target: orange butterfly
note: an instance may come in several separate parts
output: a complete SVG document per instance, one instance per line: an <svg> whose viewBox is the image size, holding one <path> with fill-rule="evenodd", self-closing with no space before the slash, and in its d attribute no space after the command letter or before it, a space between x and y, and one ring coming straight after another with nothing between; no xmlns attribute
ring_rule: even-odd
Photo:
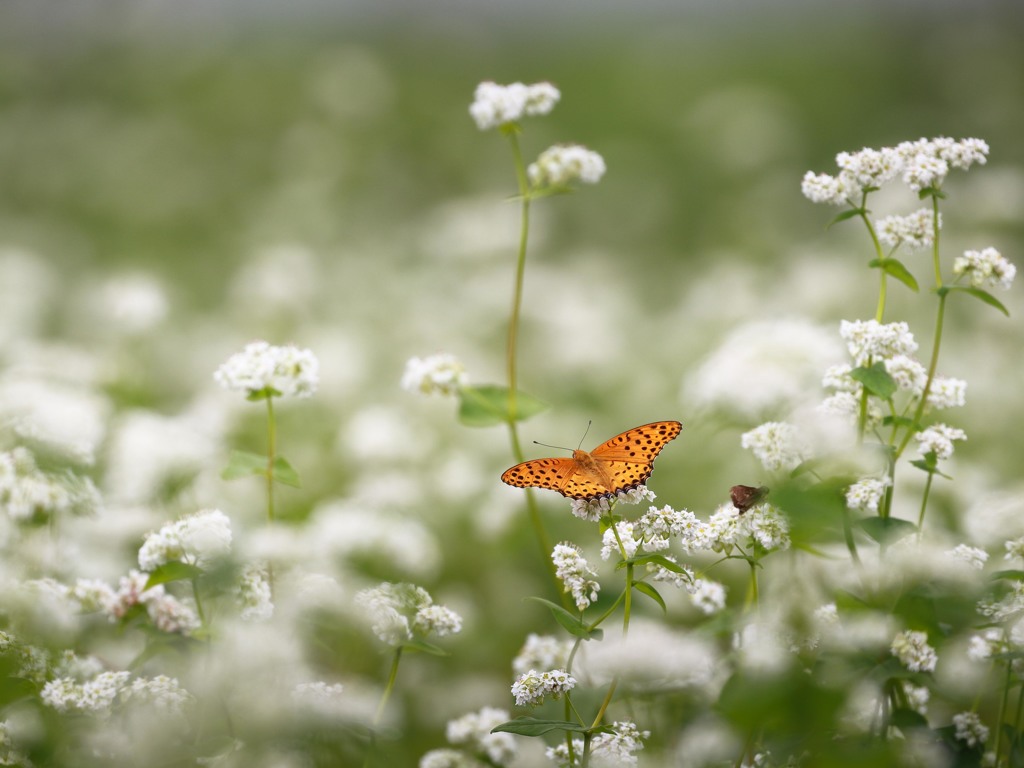
<svg viewBox="0 0 1024 768"><path fill-rule="evenodd" d="M572 458L545 458L523 462L505 471L500 478L504 483L518 487L536 487L554 490L566 497L589 501L631 490L643 485L652 473L654 460L665 445L680 434L682 426L678 421L660 421L633 428L606 441L590 452L574 449Z"/></svg>

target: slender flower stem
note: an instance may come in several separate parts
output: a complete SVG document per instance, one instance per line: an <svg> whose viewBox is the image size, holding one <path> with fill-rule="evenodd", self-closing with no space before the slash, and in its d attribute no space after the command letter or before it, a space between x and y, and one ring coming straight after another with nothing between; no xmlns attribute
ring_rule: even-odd
<svg viewBox="0 0 1024 768"><path fill-rule="evenodd" d="M274 498L274 463L276 456L276 423L273 406L273 397L269 395L266 399L267 407L267 458L266 475L267 507L268 521L273 522L275 517Z"/></svg>
<svg viewBox="0 0 1024 768"><path fill-rule="evenodd" d="M750 569L750 579L745 609L749 610L753 606L755 612L759 612L759 590L757 574L757 563L752 557L748 561Z"/></svg>
<svg viewBox="0 0 1024 768"><path fill-rule="evenodd" d="M200 594L198 578L194 578L191 580L193 595L196 605L196 611L202 627L206 628L206 620Z"/></svg>
<svg viewBox="0 0 1024 768"><path fill-rule="evenodd" d="M923 521L924 519L931 487L935 475L929 471L927 478L925 488L922 495L921 505L919 513L918 526L918 538L920 539L923 534Z"/></svg>
<svg viewBox="0 0 1024 768"><path fill-rule="evenodd" d="M885 258L885 255L873 225L867 215L866 203L867 193L864 193L859 210L859 216L863 222L868 232L873 244L877 259L882 262ZM887 296L887 272L883 269L879 269L880 277L879 297L876 312L875 320L880 323L883 319Z"/></svg>
<svg viewBox="0 0 1024 768"><path fill-rule="evenodd" d="M1002 744L1002 725L1004 721L1007 708L1009 693L1012 683L1012 665L1008 660L1006 663L1006 674L996 722L992 732L995 742L995 759L993 764L997 766L1000 765L1001 750Z"/></svg>
<svg viewBox="0 0 1024 768"><path fill-rule="evenodd" d="M395 650L387 682L376 711L372 723L369 743L363 767L368 768L371 764L376 742L376 729L382 719L386 706L394 687L403 650L403 646L398 646Z"/></svg>

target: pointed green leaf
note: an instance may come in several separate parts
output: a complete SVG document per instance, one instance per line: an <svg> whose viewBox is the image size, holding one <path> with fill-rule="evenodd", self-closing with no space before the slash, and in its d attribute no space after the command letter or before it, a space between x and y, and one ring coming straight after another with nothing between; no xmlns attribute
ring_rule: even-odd
<svg viewBox="0 0 1024 768"><path fill-rule="evenodd" d="M567 721L543 720L530 717L519 717L512 721L506 722L494 727L491 732L505 732L523 736L535 737L544 735L552 731L565 731L579 733L584 733L590 730L587 726Z"/></svg>
<svg viewBox="0 0 1024 768"><path fill-rule="evenodd" d="M986 291L978 288L965 286L951 286L947 287L948 292L957 291L966 293L978 299L1002 312L1008 318L1010 314L1007 308L994 296Z"/></svg>
<svg viewBox="0 0 1024 768"><path fill-rule="evenodd" d="M990 577L994 580L1000 580L1002 579L1016 581L1024 581L1024 570L1014 569L1006 569L994 572Z"/></svg>
<svg viewBox="0 0 1024 768"><path fill-rule="evenodd" d="M870 517L857 521L857 525L875 541L881 543L891 544L907 536L917 532L917 526L909 521L897 518Z"/></svg>
<svg viewBox="0 0 1024 768"><path fill-rule="evenodd" d="M927 719L917 711L908 709L894 709L891 716L890 725L903 729L912 728L928 728L928 723Z"/></svg>
<svg viewBox="0 0 1024 768"><path fill-rule="evenodd" d="M255 402L269 399L273 397L278 397L283 396L281 392L272 387L268 386L258 390L250 390L247 395L247 400L251 402Z"/></svg>
<svg viewBox="0 0 1024 768"><path fill-rule="evenodd" d="M274 480L282 484L297 488L301 487L300 479L297 472L290 464L287 460L280 456L274 459L272 467Z"/></svg>
<svg viewBox="0 0 1024 768"><path fill-rule="evenodd" d="M875 268L879 268L887 274L898 280L915 292L919 292L919 286L915 278L901 262L893 258L887 258L883 259L874 259L869 262L869 266Z"/></svg>
<svg viewBox="0 0 1024 768"><path fill-rule="evenodd" d="M540 603L548 607L557 622L572 635L584 639L596 639L600 640L603 636L603 629L589 629L587 624L583 620L569 612L561 606L540 597L531 596L526 599Z"/></svg>
<svg viewBox="0 0 1024 768"><path fill-rule="evenodd" d="M856 208L847 210L837 215L827 226L827 229L836 224L862 215L866 213L866 210L862 208Z"/></svg>
<svg viewBox="0 0 1024 768"><path fill-rule="evenodd" d="M402 643L402 647L406 649L425 653L436 656L445 657L450 655L449 652L440 647L419 639L413 639Z"/></svg>
<svg viewBox="0 0 1024 768"><path fill-rule="evenodd" d="M509 388L497 385L464 386L459 392L460 402L458 414L459 421L468 427L484 427L507 423L509 419ZM515 408L515 420L521 421L531 417L545 410L549 407L545 402L517 389Z"/></svg>
<svg viewBox="0 0 1024 768"><path fill-rule="evenodd" d="M665 601L655 588L647 582L641 581L634 581L633 586L637 591L649 597L656 602L662 609L663 613L667 614L667 607Z"/></svg>
<svg viewBox="0 0 1024 768"><path fill-rule="evenodd" d="M663 555L654 553L642 555L633 559L633 565L645 565L649 563L653 563L658 565L665 569L678 574L689 575L689 572L681 565L669 559Z"/></svg>
<svg viewBox="0 0 1024 768"><path fill-rule="evenodd" d="M266 456L238 450L232 450L228 466L221 472L221 477L226 480L231 480L246 476L266 474L267 460Z"/></svg>
<svg viewBox="0 0 1024 768"><path fill-rule="evenodd" d="M147 590L155 586L175 581L190 581L202 575L204 571L195 565L174 561L160 566L149 574L144 590Z"/></svg>
<svg viewBox="0 0 1024 768"><path fill-rule="evenodd" d="M877 362L869 367L859 367L850 372L851 378L863 384L868 391L884 400L889 400L897 390L898 386L893 378L886 370L883 362Z"/></svg>

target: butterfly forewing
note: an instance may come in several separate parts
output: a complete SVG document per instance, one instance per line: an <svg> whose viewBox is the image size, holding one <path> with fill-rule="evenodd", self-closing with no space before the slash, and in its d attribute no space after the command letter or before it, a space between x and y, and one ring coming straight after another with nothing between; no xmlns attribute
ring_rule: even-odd
<svg viewBox="0 0 1024 768"><path fill-rule="evenodd" d="M562 489L566 482L575 471L575 462L569 458L547 458L523 462L505 471L501 477L504 483L517 487L537 487L555 490L562 493Z"/></svg>
<svg viewBox="0 0 1024 768"><path fill-rule="evenodd" d="M652 464L655 458L667 443L679 435L682 425L676 421L660 421L633 428L614 437L594 449L590 454L595 458L605 460L614 460L646 464Z"/></svg>

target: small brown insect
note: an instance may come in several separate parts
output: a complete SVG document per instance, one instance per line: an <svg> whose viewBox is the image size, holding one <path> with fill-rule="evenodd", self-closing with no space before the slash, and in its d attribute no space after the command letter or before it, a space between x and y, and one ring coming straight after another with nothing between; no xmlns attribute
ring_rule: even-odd
<svg viewBox="0 0 1024 768"><path fill-rule="evenodd" d="M730 490L730 496L733 506L742 514L762 501L769 494L769 489L765 486L761 486L755 487L743 485L735 485Z"/></svg>

